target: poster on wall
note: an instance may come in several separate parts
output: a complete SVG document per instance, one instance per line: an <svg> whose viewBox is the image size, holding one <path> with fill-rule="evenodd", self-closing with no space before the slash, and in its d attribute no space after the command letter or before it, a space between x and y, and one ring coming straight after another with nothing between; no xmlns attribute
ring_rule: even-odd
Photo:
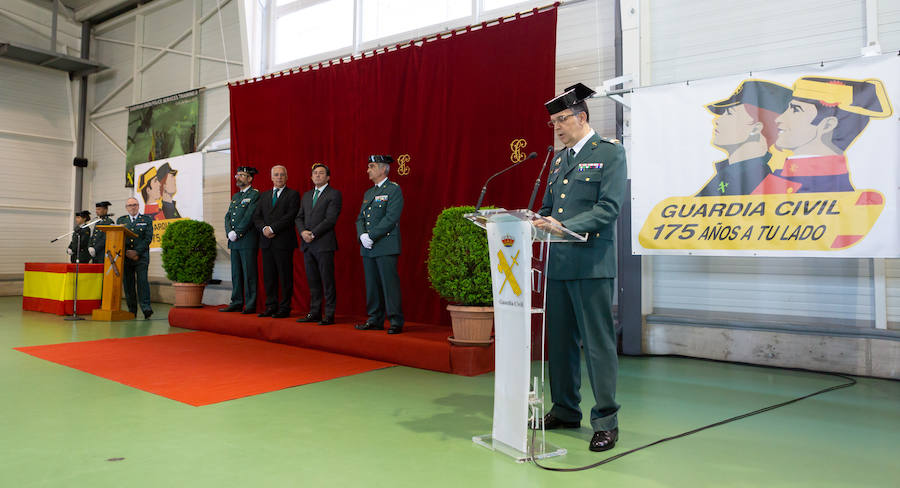
<svg viewBox="0 0 900 488"><path fill-rule="evenodd" d="M126 164L125 187L135 187L135 165L196 152L199 114L199 89L195 89L128 107L129 112L126 147Z"/></svg>
<svg viewBox="0 0 900 488"><path fill-rule="evenodd" d="M653 87L641 88L632 95L632 148L630 158L633 194L632 228L634 254L678 254L740 256L900 257L900 231L898 209L900 182L900 125L894 105L900 98L900 58L892 54Z"/></svg>
<svg viewBox="0 0 900 488"><path fill-rule="evenodd" d="M153 220L153 239L151 243L151 250L160 250L161 237L169 223L186 218L197 220L203 220L203 153L193 153L185 155L135 165L135 197L139 201L141 213L150 216Z"/></svg>

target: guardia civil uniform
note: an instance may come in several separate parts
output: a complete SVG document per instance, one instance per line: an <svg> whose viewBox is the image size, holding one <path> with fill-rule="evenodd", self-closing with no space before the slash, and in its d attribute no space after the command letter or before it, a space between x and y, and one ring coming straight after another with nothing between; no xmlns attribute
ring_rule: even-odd
<svg viewBox="0 0 900 488"><path fill-rule="evenodd" d="M238 238L234 241L228 240L228 247L231 253L231 272L233 289L229 309L236 311L241 308L249 313L256 310L258 282L257 260L258 246L258 233L253 225L253 217L261 192L249 185L247 188L234 194L231 200L228 210L225 215L225 231L227 236L233 230ZM249 167L239 167L237 171L243 171L254 177L257 173L257 169Z"/></svg>
<svg viewBox="0 0 900 488"><path fill-rule="evenodd" d="M614 228L625 193L626 165L624 148L616 142L602 138L592 131L572 148L566 148L554 155L540 214L554 217L572 232L589 235L584 243L555 243L551 246L548 266L547 309L549 366L551 393L553 404L550 414L564 423L577 425L581 421L580 396L581 377L579 344L582 346L595 401L589 419L595 432L617 429L617 413L619 406L615 400L617 368L617 343L612 311L616 264ZM586 98L579 96L562 107L547 105L552 115Z"/></svg>
<svg viewBox="0 0 900 488"><path fill-rule="evenodd" d="M74 264L77 260L80 263L90 263L91 258L88 250L90 238L90 228L87 227L83 228L76 224L72 234L70 243L68 247L70 256L70 262ZM79 216L85 219L86 224L90 219L90 213L87 211L75 212L75 216Z"/></svg>
<svg viewBox="0 0 900 488"><path fill-rule="evenodd" d="M96 228L100 225L112 225L115 223L111 217L105 216L98 221L94 228L93 232L90 239L90 245L89 247L94 249L94 255L91 260L92 263L97 264L103 264L105 260L105 248L106 236L105 231ZM95 207L101 207L108 208L111 204L107 201L95 203Z"/></svg>
<svg viewBox="0 0 900 488"><path fill-rule="evenodd" d="M124 253L121 258L124 262L124 273L123 282L126 301L129 312L136 314L139 305L147 319L153 312L151 307L148 274L150 247L153 237L153 218L143 214L139 214L133 218L129 215L120 216L115 224L123 225L137 235L136 237L125 236L124 250L135 250L139 257L136 261L126 257Z"/></svg>
<svg viewBox="0 0 900 488"><path fill-rule="evenodd" d="M389 333L400 333L404 324L401 300L400 281L397 269L398 257L401 251L401 238L398 224L404 204L402 192L399 185L391 180L386 179L379 185L373 186L365 192L360 212L356 221L357 236L367 233L374 242L370 250L360 245L360 253L363 259L366 288L366 297L368 318L366 324L359 324L358 329L382 329L385 317L391 322ZM392 161L391 156L374 156L369 159L373 162ZM372 158L384 158L377 161Z"/></svg>

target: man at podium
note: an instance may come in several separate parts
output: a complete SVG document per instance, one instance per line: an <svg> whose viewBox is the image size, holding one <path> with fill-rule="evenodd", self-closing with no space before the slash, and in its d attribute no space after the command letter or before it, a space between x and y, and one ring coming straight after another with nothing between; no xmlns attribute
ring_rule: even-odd
<svg viewBox="0 0 900 488"><path fill-rule="evenodd" d="M545 429L578 428L582 417L580 406L580 342L583 350L595 401L590 420L594 433L589 445L590 451L603 451L613 448L618 438L617 412L619 407L615 400L617 368L617 344L612 312L612 304L616 266L614 228L624 195L627 171L624 148L616 141L600 138L590 126L586 100L595 92L579 82L545 104L550 116L548 124L566 148L554 155L540 214L549 221L579 234L588 233L588 240L582 243L556 243L551 246L548 266L547 309L550 384L553 407L542 420ZM550 230L545 222L535 221L536 226Z"/></svg>

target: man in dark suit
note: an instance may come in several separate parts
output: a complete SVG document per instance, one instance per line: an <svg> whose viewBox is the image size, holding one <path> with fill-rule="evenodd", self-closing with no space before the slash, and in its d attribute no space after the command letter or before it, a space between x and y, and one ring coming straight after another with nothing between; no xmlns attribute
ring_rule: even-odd
<svg viewBox="0 0 900 488"><path fill-rule="evenodd" d="M551 225L558 225L578 234L588 233L587 242L554 244L550 247L548 285L546 291L550 379L553 407L541 421L545 429L578 428L582 417L580 406L580 343L583 349L595 401L590 418L594 434L589 444L590 451L603 451L613 448L618 438L617 414L619 407L615 400L617 368L617 344L612 309L616 264L614 228L624 196L627 171L624 148L618 142L600 138L590 126L586 99L595 92L580 83L566 89L565 93L546 103L550 118L549 124L566 148L555 155L540 213L546 220L535 220L535 226L551 230Z"/></svg>
<svg viewBox="0 0 900 488"><path fill-rule="evenodd" d="M139 204L136 198L131 197L126 202L126 208L127 214L118 218L116 224L123 225L136 234L136 237L125 237L124 247L125 251L124 272L123 282L126 301L130 313L136 314L138 304L143 312L145 319L149 319L153 312L150 301L150 293L148 277L150 246L153 236L153 219L146 215L139 213Z"/></svg>
<svg viewBox="0 0 900 488"><path fill-rule="evenodd" d="M341 193L329 185L330 177L330 170L325 164L317 163L312 166L311 178L315 188L302 195L300 208L295 220L295 225L300 234L307 280L310 291L310 307L307 315L296 322L317 322L321 325L330 325L334 323L336 303L336 291L334 275L334 253L337 249L337 241L334 228L341 210L342 202ZM323 312L323 294L325 303Z"/></svg>
<svg viewBox="0 0 900 488"><path fill-rule="evenodd" d="M360 330L383 330L385 317L391 322L388 334L401 334L404 323L401 304L400 280L397 269L397 262L401 247L400 229L398 225L404 204L402 192L398 184L387 179L392 157L388 155L374 155L369 157L367 173L374 186L365 192L360 212L356 222L357 233L361 244L360 252L363 259L366 288L366 297L368 318L366 323L354 326Z"/></svg>
<svg viewBox="0 0 900 488"><path fill-rule="evenodd" d="M233 290L230 305L218 311L224 312L240 312L246 314L255 313L256 307L258 273L257 268L258 234L253 225L253 219L260 197L260 192L251 186L254 177L258 172L254 167L242 166L237 168L235 179L236 185L240 190L233 196L225 217L225 229L228 239L228 247L231 252L231 273Z"/></svg>
<svg viewBox="0 0 900 488"><path fill-rule="evenodd" d="M260 231L259 242L263 264L263 276L266 295L266 310L257 316L264 317L284 318L290 316L293 287L293 253L298 246L294 223L295 218L300 206L300 196L298 192L286 187L287 171L284 166L276 165L271 170L273 189L261 195L253 218L255 226ZM281 300L278 299L279 285L281 290Z"/></svg>

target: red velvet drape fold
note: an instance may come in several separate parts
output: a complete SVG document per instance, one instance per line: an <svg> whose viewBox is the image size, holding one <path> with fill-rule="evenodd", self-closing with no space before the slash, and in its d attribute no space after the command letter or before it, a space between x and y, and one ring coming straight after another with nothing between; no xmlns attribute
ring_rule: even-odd
<svg viewBox="0 0 900 488"><path fill-rule="evenodd" d="M331 167L331 184L342 192L344 206L337 225L336 279L338 288L337 314L365 314L364 278L355 227L364 191L371 185L365 174L368 154L408 155L406 175L395 162L388 177L401 186L406 204L400 224L403 245L398 267L403 283L403 309L408 321L448 323L444 305L428 284L425 261L433 223L442 209L454 205L474 205L486 177L512 163L513 142L520 139L527 143L519 152L538 152L540 156L496 179L489 188L485 203L515 209L526 205L548 144L553 144L553 132L545 125L548 115L542 104L554 95L556 8L490 26L331 66L230 86L232 168L250 164L261 171L253 185L262 191L271 189L270 168L278 163L288 167L288 186L303 193L311 188L310 166L320 161ZM301 252L295 257L293 312L305 314L309 299Z"/></svg>

